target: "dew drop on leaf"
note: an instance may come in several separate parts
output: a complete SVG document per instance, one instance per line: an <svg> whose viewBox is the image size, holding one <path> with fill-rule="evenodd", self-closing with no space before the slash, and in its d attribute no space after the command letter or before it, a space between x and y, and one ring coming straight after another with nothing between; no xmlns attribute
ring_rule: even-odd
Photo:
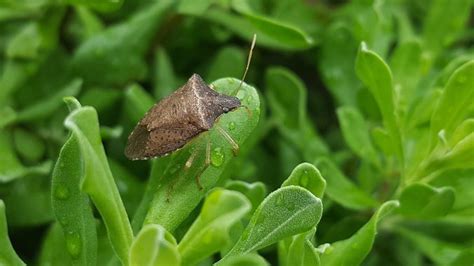
<svg viewBox="0 0 474 266"><path fill-rule="evenodd" d="M232 131L233 130L235 129L235 123L234 122L230 122L228 125L228 129Z"/></svg>
<svg viewBox="0 0 474 266"><path fill-rule="evenodd" d="M300 178L299 180L299 184L303 187L307 187L309 183L309 179L308 172L305 170L303 174Z"/></svg>
<svg viewBox="0 0 474 266"><path fill-rule="evenodd" d="M69 198L69 189L66 187L62 185L58 185L54 193L55 197L59 199L64 200Z"/></svg>
<svg viewBox="0 0 474 266"><path fill-rule="evenodd" d="M222 152L222 148L218 147L211 152L211 164L216 167L220 167L223 164L224 160L224 155Z"/></svg>
<svg viewBox="0 0 474 266"><path fill-rule="evenodd" d="M68 232L66 235L66 247L70 255L74 258L76 258L80 255L82 246L81 239L80 235L76 232Z"/></svg>

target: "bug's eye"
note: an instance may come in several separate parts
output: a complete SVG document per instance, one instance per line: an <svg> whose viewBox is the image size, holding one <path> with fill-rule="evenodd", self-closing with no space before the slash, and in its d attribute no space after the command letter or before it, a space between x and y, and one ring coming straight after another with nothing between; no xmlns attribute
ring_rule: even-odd
<svg viewBox="0 0 474 266"><path fill-rule="evenodd" d="M225 112L229 112L229 108L225 107L223 107L223 111Z"/></svg>

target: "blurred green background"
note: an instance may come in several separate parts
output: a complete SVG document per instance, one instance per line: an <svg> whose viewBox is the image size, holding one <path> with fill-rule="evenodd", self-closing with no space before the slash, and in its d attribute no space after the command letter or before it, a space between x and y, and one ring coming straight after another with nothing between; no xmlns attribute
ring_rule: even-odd
<svg viewBox="0 0 474 266"><path fill-rule="evenodd" d="M403 120L403 129L428 128L437 98L455 69L474 59L474 2L470 0L386 0L325 1L319 0L205 0L201 1L141 0L0 0L0 198L5 202L9 236L15 250L26 263L38 264L45 237L54 219L51 207L51 171L68 134L62 123L68 113L63 97L74 96L84 105L91 105L98 111L102 137L111 168L129 216L135 211L141 199L150 170L149 162L130 162L122 155L127 136L143 114L142 110L177 89L194 73L200 74L208 83L223 77L241 78L246 62L252 35L256 33L258 37L246 82L256 87L260 95L262 116L245 155L238 157L232 165L231 178L248 182L262 181L270 192L279 187L295 166L302 162L316 163L321 158L330 158L351 184L380 203L397 197L404 185L401 179L405 170L394 152L384 150L384 140L377 144L377 133L369 134L376 150L375 155L350 144L350 134L357 134L359 126L349 121L345 132L341 131L341 107L355 109L363 118L364 126L372 132L383 124L384 115L367 85L355 71L356 59L362 41L391 67L398 116ZM391 228L391 223L404 224L403 229L381 231L364 265L445 265L453 262L462 251L468 250L467 257L474 258L474 174L471 162L453 167L428 182L434 187L451 186L456 190L456 200L450 211L434 218L412 219L403 216L386 223L386 227ZM373 213L371 209L344 203L338 197L343 191L328 185L329 197L324 198L324 214L316 234L320 244L348 238L365 223ZM428 144L410 130L403 142L408 168L411 160L417 165L417 149ZM263 255L271 264L277 264L276 251L269 250ZM474 161L474 152L469 145L465 162ZM474 107L470 104L464 119L473 117Z"/></svg>

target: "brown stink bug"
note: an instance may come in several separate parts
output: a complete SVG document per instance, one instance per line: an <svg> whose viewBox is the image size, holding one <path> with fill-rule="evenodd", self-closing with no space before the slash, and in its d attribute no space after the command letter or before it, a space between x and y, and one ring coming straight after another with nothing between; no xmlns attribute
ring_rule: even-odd
<svg viewBox="0 0 474 266"><path fill-rule="evenodd" d="M231 111L241 106L240 100L234 96L240 88L247 73L256 39L254 34L245 70L240 85L231 95L227 95L216 92L212 87L206 84L198 74L193 74L183 86L171 94L154 105L138 123L129 136L125 150L126 157L132 160L144 160L164 156L181 148L198 135L216 126L218 131L231 146L235 155L240 147L225 130L214 123L219 116L223 114ZM208 140L206 151L206 156L205 165L201 173L210 165L210 140ZM193 151L185 165L188 170L192 164L197 152ZM196 179L199 187L202 188L200 184L198 175Z"/></svg>

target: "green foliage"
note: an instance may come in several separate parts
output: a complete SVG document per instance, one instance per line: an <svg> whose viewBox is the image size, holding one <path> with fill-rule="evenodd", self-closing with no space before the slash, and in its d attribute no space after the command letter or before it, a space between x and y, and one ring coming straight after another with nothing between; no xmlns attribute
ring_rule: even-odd
<svg viewBox="0 0 474 266"><path fill-rule="evenodd" d="M0 0L0 265L281 265L285 266L352 265L474 265L474 61L472 0L391 1L375 0L332 1L278 0L159 0ZM181 148L165 156L144 161L130 161L123 155L129 133L152 106L181 87L193 72L199 74L215 91L238 97L242 106L217 117L213 127L193 137ZM258 36L245 81L241 82L254 33ZM220 132L224 129L233 141Z"/></svg>

